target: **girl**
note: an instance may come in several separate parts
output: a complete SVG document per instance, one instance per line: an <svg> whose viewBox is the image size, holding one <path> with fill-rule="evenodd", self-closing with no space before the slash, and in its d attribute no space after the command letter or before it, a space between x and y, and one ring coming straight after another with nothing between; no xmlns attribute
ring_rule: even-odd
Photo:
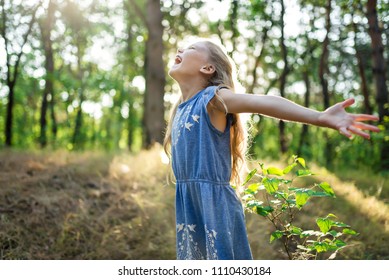
<svg viewBox="0 0 389 280"><path fill-rule="evenodd" d="M179 85L182 94L178 103L173 107L164 142L165 151L171 154L173 171L176 178L176 217L177 259L253 259L248 241L242 205L230 183L239 183L239 173L245 161L245 138L244 129L238 113L257 113L289 121L298 122L335 129L349 138L353 133L369 139L369 134L361 130L380 131L377 127L360 122L378 119L374 115L348 114L344 109L354 103L353 99L349 99L320 112L303 107L281 97L234 93L233 62L219 46L209 41L200 41L184 49L179 49L169 74Z"/></svg>

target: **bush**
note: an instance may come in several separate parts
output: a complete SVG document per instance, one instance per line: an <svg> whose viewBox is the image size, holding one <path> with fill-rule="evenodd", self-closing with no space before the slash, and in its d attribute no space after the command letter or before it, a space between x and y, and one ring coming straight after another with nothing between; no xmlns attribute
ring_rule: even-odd
<svg viewBox="0 0 389 280"><path fill-rule="evenodd" d="M318 255L324 253L333 252L327 259L334 259L339 251L347 246L345 241L345 237L358 235L358 233L345 223L338 221L336 216L331 213L324 217L316 217L316 224L319 229L303 229L297 226L294 222L296 217L311 198L336 198L335 194L332 188L327 182L315 183L306 187L295 187L297 179L308 176L316 175L306 166L305 159L293 155L291 164L282 169L275 167L266 167L261 163L259 164L262 172L258 175L258 169L253 169L247 176L243 186L244 193L242 198L245 210L266 218L274 227L274 231L270 234L270 242L277 240L281 242L286 253L290 259L317 259ZM252 182L255 178L259 178L256 182Z"/></svg>

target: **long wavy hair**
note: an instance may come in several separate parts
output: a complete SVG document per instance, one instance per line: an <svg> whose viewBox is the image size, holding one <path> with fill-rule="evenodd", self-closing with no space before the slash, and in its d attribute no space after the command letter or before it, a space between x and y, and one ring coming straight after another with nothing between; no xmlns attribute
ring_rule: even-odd
<svg viewBox="0 0 389 280"><path fill-rule="evenodd" d="M212 76L208 79L208 83L205 87L212 86L217 86L215 97L211 100L210 105L220 108L220 104L224 108L227 116L228 109L223 100L219 95L219 89L222 87L226 87L235 93L236 75L236 67L233 61L223 49L222 47L210 41L203 41L207 47L209 55L209 62L215 67L215 71ZM242 176L246 166L247 136L246 128L238 114L231 114L233 119L231 126L231 136L230 141L232 165L230 182L238 187L242 181ZM169 120L166 131L163 145L166 153L170 157L171 155L171 141L172 123L177 110L178 105L182 102L182 96L176 104L172 107Z"/></svg>

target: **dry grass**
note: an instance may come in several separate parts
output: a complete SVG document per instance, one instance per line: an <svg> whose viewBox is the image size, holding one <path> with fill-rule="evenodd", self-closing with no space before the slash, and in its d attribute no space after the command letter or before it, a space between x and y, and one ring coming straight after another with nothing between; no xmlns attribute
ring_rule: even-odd
<svg viewBox="0 0 389 280"><path fill-rule="evenodd" d="M0 259L175 259L174 222L174 188L166 183L167 166L162 164L159 159L159 148L134 155L109 155L95 152L71 153L60 151L47 153L1 152L0 158Z"/></svg>
<svg viewBox="0 0 389 280"><path fill-rule="evenodd" d="M0 259L175 259L174 185L167 183L168 166L161 162L161 148L157 147L149 151L143 151L135 155L126 153L120 154L109 154L97 152L70 153L65 151L43 152L27 152L5 151L0 152ZM389 259L389 209L385 190L373 196L359 187L359 180L351 181L343 181L334 175L323 169L313 167L319 174L315 180L324 180L330 182L337 193L338 199L328 199L312 200L307 209L300 214L299 222L302 226L313 227L314 217L334 213L343 221L350 224L361 234L351 242L356 245L344 251L339 257L346 259ZM277 245L269 244L269 234L272 229L265 219L247 213L247 226L254 257L258 259L281 259L285 258ZM389 186L386 178L379 177L370 180L375 189L385 189Z"/></svg>

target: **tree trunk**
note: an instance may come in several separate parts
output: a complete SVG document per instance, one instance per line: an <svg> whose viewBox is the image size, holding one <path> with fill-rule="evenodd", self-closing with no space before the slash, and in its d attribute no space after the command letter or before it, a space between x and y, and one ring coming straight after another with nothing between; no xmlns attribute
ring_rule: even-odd
<svg viewBox="0 0 389 280"><path fill-rule="evenodd" d="M23 54L23 48L27 41L30 34L31 34L32 28L36 20L36 13L41 4L40 1L37 5L32 12L30 21L28 23L28 27L26 32L22 36L22 42L20 46L20 52L15 54L16 60L12 68L11 63L11 55L9 52L9 45L11 44L8 39L7 32L7 22L8 24L7 15L8 17L7 11L5 8L5 1L3 0L0 3L2 10L1 18L2 22L0 25L0 36L3 37L6 53L6 81L9 92L8 93L8 100L6 116L5 129L5 145L9 147L12 146L12 134L13 112L14 103L15 95L15 87L16 83L19 73L19 66L22 54Z"/></svg>
<svg viewBox="0 0 389 280"><path fill-rule="evenodd" d="M268 36L269 28L265 27L263 30L263 34L261 38L261 41L262 47L259 55L256 57L254 67L252 71L253 80L248 90L249 93L253 93L255 88L257 84L257 74L258 68L262 59L264 52L265 43L266 43Z"/></svg>
<svg viewBox="0 0 389 280"><path fill-rule="evenodd" d="M329 43L329 35L331 27L331 17L330 19L331 11L331 0L327 0L326 9L326 35L324 40L322 44L322 52L320 60L319 71L319 76L322 89L323 103L324 109L330 108L330 100L328 86L328 82L327 80L329 72L328 68L328 64L329 50L328 51ZM325 130L324 135L325 143L325 156L326 166L330 166L332 159L332 145L329 137L327 132Z"/></svg>
<svg viewBox="0 0 389 280"><path fill-rule="evenodd" d="M144 131L144 137L143 146L147 148L156 142L163 143L163 132L165 127L164 110L164 96L165 78L163 58L163 42L162 37L163 33L162 18L162 14L159 0L147 0L147 15L146 22L149 35L146 44L145 68L146 72L146 87L144 99L144 113L143 117Z"/></svg>
<svg viewBox="0 0 389 280"><path fill-rule="evenodd" d="M84 70L82 67L82 58L84 53L84 49L80 40L77 36L77 79L79 82L78 94L79 98L79 104L76 117L73 135L72 143L74 148L80 148L83 143L82 128L83 119L82 110L82 105L85 99L84 92L85 88L84 81Z"/></svg>
<svg viewBox="0 0 389 280"><path fill-rule="evenodd" d="M303 70L303 77L306 88L306 91L304 99L304 106L308 108L310 105L310 88L309 71L307 67ZM308 143L307 139L308 131L308 125L304 124L301 131L299 145L297 154L302 156L303 146L307 145Z"/></svg>
<svg viewBox="0 0 389 280"><path fill-rule="evenodd" d="M330 17L331 11L331 0L327 0L326 11L326 35L324 40L322 44L322 52L320 60L319 72L319 76L322 89L323 101L324 109L326 109L330 107L330 103L328 85L327 77L329 72L328 69L328 61L329 53L328 49L329 43L329 34L331 27L331 21Z"/></svg>
<svg viewBox="0 0 389 280"><path fill-rule="evenodd" d="M5 145L9 147L13 146L12 145L12 129L13 117L14 97L14 85L15 85L12 81L7 83L9 91L8 96L7 110L6 114L5 133Z"/></svg>
<svg viewBox="0 0 389 280"><path fill-rule="evenodd" d="M356 23L354 21L354 16L353 11L351 14L352 18L352 22L354 33L354 46L356 53L357 63L361 81L362 93L364 97L364 110L366 114L372 114L372 107L370 103L369 97L370 97L369 89L368 89L363 60L361 52L358 46L357 37L358 31L358 27Z"/></svg>
<svg viewBox="0 0 389 280"><path fill-rule="evenodd" d="M236 43L237 45L236 39L239 35L239 32L237 24L238 20L238 15L239 1L235 0L232 0L231 5L230 20L229 18L230 29L232 33L230 39L232 43L232 53L236 51Z"/></svg>
<svg viewBox="0 0 389 280"><path fill-rule="evenodd" d="M287 57L287 49L285 43L284 25L285 25L284 21L285 9L284 0L281 0L281 20L280 18L281 26L281 37L280 41L281 47L281 54L283 59L284 65L284 67L280 77L280 95L285 98L285 93L286 79L289 72L289 67ZM287 142L287 138L285 132L285 122L281 120L279 122L280 144L281 154L285 154L288 148Z"/></svg>
<svg viewBox="0 0 389 280"><path fill-rule="evenodd" d="M53 92L51 95L50 103L50 107L51 125L52 123L51 129L54 142L55 142L57 134L58 129L56 117L55 110L55 100Z"/></svg>
<svg viewBox="0 0 389 280"><path fill-rule="evenodd" d="M133 7L128 1L124 1L123 4L127 15L126 20L127 28L126 51L127 55L123 64L124 66L123 72L124 76L123 75L123 82L126 78L125 76L129 76L129 80L132 76L129 70L127 69L131 69L134 62L132 58L133 54L132 55L133 49L133 43L134 35L132 30L133 20L134 15L132 13ZM128 100L128 107L129 109L127 121L127 131L128 129L127 138L127 147L129 151L133 151L134 134L136 123L135 121L136 115L135 111L133 107L134 99L135 92L127 92ZM124 89L122 90L129 90L128 88ZM135 2L131 4L136 5Z"/></svg>
<svg viewBox="0 0 389 280"><path fill-rule="evenodd" d="M377 4L377 0L367 0L367 16L369 27L369 34L371 38L372 53L373 65L373 74L375 81L376 94L376 98L378 106L380 121L383 121L384 116L389 116L389 109L387 108L388 100L388 90L386 86L385 67L385 61L383 53L382 30L379 28L377 12L376 8Z"/></svg>
<svg viewBox="0 0 389 280"><path fill-rule="evenodd" d="M45 87L43 93L41 108L40 125L40 136L39 140L42 148L47 145L47 122L48 98L49 94L53 99L54 88L53 84L54 70L54 59L53 55L52 42L50 37L51 33L54 23L54 11L55 13L54 5L52 1L50 1L48 7L47 16L43 23L40 25L42 36L42 41L44 49L45 55L45 71L46 69Z"/></svg>
<svg viewBox="0 0 389 280"><path fill-rule="evenodd" d="M82 109L82 105L84 101L84 89L82 84L78 90L79 94L79 105L77 111L74 128L72 141L73 147L77 149L82 147L81 146L83 141L84 140L82 136L82 126L83 120Z"/></svg>
<svg viewBox="0 0 389 280"><path fill-rule="evenodd" d="M369 27L369 34L371 38L372 53L373 67L373 74L375 82L376 94L376 99L378 106L378 110L380 121L384 126L387 132L389 127L388 121L385 122L385 118L389 117L388 99L389 101L388 90L386 85L385 68L385 61L383 53L384 50L382 42L382 30L379 28L377 12L377 0L368 0L367 5L367 15ZM384 140L381 147L381 170L389 170L389 141L385 139Z"/></svg>

